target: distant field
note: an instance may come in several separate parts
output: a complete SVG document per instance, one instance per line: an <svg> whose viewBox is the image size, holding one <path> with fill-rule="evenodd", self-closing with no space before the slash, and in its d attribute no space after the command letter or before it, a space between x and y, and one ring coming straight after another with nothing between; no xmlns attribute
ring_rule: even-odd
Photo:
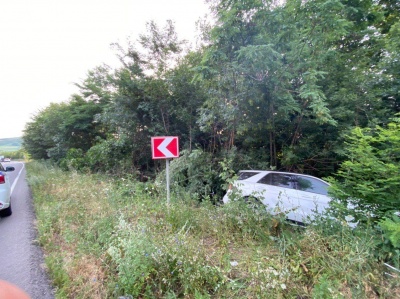
<svg viewBox="0 0 400 299"><path fill-rule="evenodd" d="M21 137L18 137L14 138L6 138L0 139L0 154L4 152L9 152L18 151L22 146L22 139Z"/></svg>

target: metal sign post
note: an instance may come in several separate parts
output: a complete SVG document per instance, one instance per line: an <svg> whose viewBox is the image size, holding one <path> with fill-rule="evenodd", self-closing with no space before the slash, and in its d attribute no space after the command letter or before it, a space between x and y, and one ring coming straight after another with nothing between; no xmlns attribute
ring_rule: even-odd
<svg viewBox="0 0 400 299"><path fill-rule="evenodd" d="M170 203L170 186L169 169L169 159L166 159L166 179L167 195L167 205L171 204Z"/></svg>
<svg viewBox="0 0 400 299"><path fill-rule="evenodd" d="M167 205L171 204L170 203L170 185L169 166L169 162L170 158L179 158L179 141L177 136L164 136L160 137L151 137L152 159L166 159L166 177Z"/></svg>

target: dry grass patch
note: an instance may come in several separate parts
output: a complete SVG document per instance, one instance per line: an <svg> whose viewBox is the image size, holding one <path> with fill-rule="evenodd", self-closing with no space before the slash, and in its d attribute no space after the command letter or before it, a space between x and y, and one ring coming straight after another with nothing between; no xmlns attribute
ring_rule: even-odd
<svg viewBox="0 0 400 299"><path fill-rule="evenodd" d="M78 258L75 258L71 264L70 262L66 268L67 273L69 277L76 277L71 284L69 293L72 298L85 298L102 299L107 298L109 290L107 288L107 275L105 271L102 266L102 261L91 256L87 255L83 255Z"/></svg>

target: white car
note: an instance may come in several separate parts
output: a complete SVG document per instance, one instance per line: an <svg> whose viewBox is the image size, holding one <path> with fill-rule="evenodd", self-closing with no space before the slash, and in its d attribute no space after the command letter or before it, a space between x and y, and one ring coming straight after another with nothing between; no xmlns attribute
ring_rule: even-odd
<svg viewBox="0 0 400 299"><path fill-rule="evenodd" d="M284 213L287 219L299 223L305 223L314 218L315 214L321 214L329 205L330 199L327 191L329 184L321 179L308 175L293 173L272 171L250 170L244 170L239 172L239 178L230 187L223 199L223 203L228 203L231 199L244 198L245 200L254 199L265 205L268 211L275 215Z"/></svg>
<svg viewBox="0 0 400 299"><path fill-rule="evenodd" d="M9 216L12 214L11 203L11 186L9 178L7 172L13 171L16 169L13 167L9 166L4 168L2 164L0 162L0 217L4 217Z"/></svg>

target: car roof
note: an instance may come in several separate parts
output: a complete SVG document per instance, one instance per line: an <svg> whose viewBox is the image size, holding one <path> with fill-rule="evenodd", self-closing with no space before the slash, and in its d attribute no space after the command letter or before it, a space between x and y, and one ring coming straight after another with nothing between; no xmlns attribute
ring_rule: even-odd
<svg viewBox="0 0 400 299"><path fill-rule="evenodd" d="M327 183L327 182L322 179L311 175L300 173L289 172L270 170L240 170L239 173L246 172L246 173L253 172L257 173L257 174L253 176L248 178L248 179L261 176L260 175L260 174L275 173L292 175L303 176L317 179Z"/></svg>

